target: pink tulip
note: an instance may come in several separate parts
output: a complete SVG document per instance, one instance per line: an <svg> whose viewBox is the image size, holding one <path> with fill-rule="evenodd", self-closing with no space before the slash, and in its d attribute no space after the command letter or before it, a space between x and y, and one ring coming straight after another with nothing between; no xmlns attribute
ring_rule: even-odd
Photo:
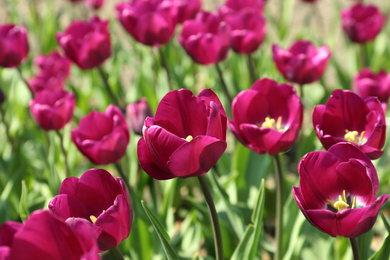
<svg viewBox="0 0 390 260"><path fill-rule="evenodd" d="M390 75L383 70L382 70L377 73L373 73L370 68L365 68L357 74L354 78L353 84L352 88L364 99L369 98L367 97L373 96L378 97L379 100L384 103L388 103L387 102L390 96Z"/></svg>
<svg viewBox="0 0 390 260"><path fill-rule="evenodd" d="M182 23L187 20L195 18L195 17L197 13L201 8L202 3L201 0L171 0L173 1L173 5L177 8L177 19L178 23Z"/></svg>
<svg viewBox="0 0 390 260"><path fill-rule="evenodd" d="M23 60L28 56L29 47L27 37L27 29L23 26L18 26L11 24L4 24L0 26L0 67L6 67L10 68L19 66Z"/></svg>
<svg viewBox="0 0 390 260"><path fill-rule="evenodd" d="M209 89L205 89L195 98L190 90L182 89L168 92L160 102L154 118L148 117L145 121L143 136L138 143L137 152L140 164L142 168L147 174L156 179L163 180L177 177L184 178L195 176L200 176L208 172L217 162L225 150L227 145L226 140L226 115L218 98L213 91Z"/></svg>
<svg viewBox="0 0 390 260"><path fill-rule="evenodd" d="M376 171L373 165L368 157L353 145L346 143L340 143L333 146L327 151L317 151L306 154L301 160L298 166L298 170L300 177L300 187L292 187L293 197L308 221L314 226L320 230L334 237L339 236L350 238L357 237L369 231L374 224L378 214L379 209L388 198L387 194L376 197L378 190L378 179Z"/></svg>
<svg viewBox="0 0 390 260"><path fill-rule="evenodd" d="M231 13L236 13L240 11L246 11L250 10L254 12L259 15L263 13L264 8L266 1L267 0L226 0L225 4L220 8L220 10L223 16L224 16Z"/></svg>
<svg viewBox="0 0 390 260"><path fill-rule="evenodd" d="M153 114L149 106L145 97L144 97L139 100L139 101L129 104L126 109L126 114L129 124L130 128L137 134L142 136L142 130L144 123L144 122L147 117L151 117L154 115Z"/></svg>

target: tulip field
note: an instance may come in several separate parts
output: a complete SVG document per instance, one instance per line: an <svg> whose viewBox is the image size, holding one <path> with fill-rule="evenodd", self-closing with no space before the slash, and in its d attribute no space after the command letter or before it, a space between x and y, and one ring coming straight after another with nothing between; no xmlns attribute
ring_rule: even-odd
<svg viewBox="0 0 390 260"><path fill-rule="evenodd" d="M0 0L0 260L109 259L210 259L258 260L364 259L381 260L390 259L390 148L388 142L390 83L390 2L381 0L47 0Z"/></svg>

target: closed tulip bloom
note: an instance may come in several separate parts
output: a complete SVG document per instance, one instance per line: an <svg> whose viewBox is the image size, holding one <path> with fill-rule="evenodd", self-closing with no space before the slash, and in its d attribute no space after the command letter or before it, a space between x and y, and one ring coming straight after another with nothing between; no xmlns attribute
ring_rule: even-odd
<svg viewBox="0 0 390 260"><path fill-rule="evenodd" d="M110 36L108 28L108 21L102 21L97 16L93 16L90 21L85 21L77 20L70 24L64 32L57 32L56 37L58 42L65 52L66 56L75 63L79 67L84 70L91 69L100 66L111 54L111 45Z"/></svg>
<svg viewBox="0 0 390 260"><path fill-rule="evenodd" d="M75 106L75 99L73 94L62 89L60 89L55 91L43 90L37 93L36 94L33 100L30 101L30 111L34 118L41 127L46 130L58 130L63 128L73 117L74 110Z"/></svg>
<svg viewBox="0 0 390 260"><path fill-rule="evenodd" d="M195 18L195 17L197 13L201 8L202 3L201 0L173 0L173 4L177 9L177 19L178 23L182 23L187 20Z"/></svg>
<svg viewBox="0 0 390 260"><path fill-rule="evenodd" d="M72 177L66 178L61 185L59 195L55 196L49 204L49 210L57 217L64 221L74 218L81 218L87 220L93 224L94 228L101 232L97 239L97 243L100 250L103 251L116 247L122 240L126 239L129 235L132 223L133 215L132 209L125 185L120 178L114 178L110 173L103 169L90 169L84 173L80 178Z"/></svg>
<svg viewBox="0 0 390 260"><path fill-rule="evenodd" d="M357 147L371 159L378 159L383 153L382 148L385 142L386 128L385 116L380 101L375 97L371 97L364 100L359 96L351 91L338 89L333 91L331 96L325 105L319 105L314 108L312 116L313 125L318 137L325 149L329 149L333 145L339 142L349 142Z"/></svg>
<svg viewBox="0 0 390 260"><path fill-rule="evenodd" d="M96 240L97 230L93 229L92 225L76 219L72 225L67 224L54 216L48 211L39 210L32 213L25 222L14 235L10 252L10 259L16 259L33 260L37 259L44 260L62 259L77 260L81 259L92 260L99 260L97 243Z"/></svg>
<svg viewBox="0 0 390 260"><path fill-rule="evenodd" d="M97 9L101 8L102 4L103 6L104 0L85 0L86 3L90 8Z"/></svg>
<svg viewBox="0 0 390 260"><path fill-rule="evenodd" d="M183 23L181 34L178 38L179 42L191 58L196 62L205 65L215 64L224 60L227 56L230 45L230 30L226 23L222 21L218 14L200 11L193 20L188 20Z"/></svg>
<svg viewBox="0 0 390 260"><path fill-rule="evenodd" d="M293 196L296 202L308 221L314 226L320 230L334 237L341 236L349 238L353 238L362 235L371 229L375 222L381 206L389 198L387 194L376 197L378 190L378 179L376 171L373 165L367 156L354 146L347 143L340 143L333 146L327 151L318 151L309 153L302 158L298 166L298 170L300 177L299 187L292 187Z"/></svg>
<svg viewBox="0 0 390 260"><path fill-rule="evenodd" d="M131 36L135 38L139 42L145 45L152 46L158 46L166 44L173 36L177 22L177 11L171 0L133 0L129 2L122 2L116 5L116 14L118 19Z"/></svg>
<svg viewBox="0 0 390 260"><path fill-rule="evenodd" d="M342 10L341 14L342 22L342 26L344 31L347 35L351 41L358 43L365 43L374 40L381 30L385 24L386 20L385 16L382 14L376 6L366 4L358 3L353 5L350 9Z"/></svg>
<svg viewBox="0 0 390 260"><path fill-rule="evenodd" d="M185 89L169 91L160 102L154 118L148 117L145 121L143 133L143 137L138 141L137 152L139 161L142 168L147 174L156 179L163 180L177 177L184 178L195 176L200 176L208 172L217 162L225 150L227 145L226 140L226 114L218 98L212 90L208 89L203 90L196 98L190 90Z"/></svg>
<svg viewBox="0 0 390 260"><path fill-rule="evenodd" d="M257 50L260 45L263 41L266 32L266 28L265 26L266 22L263 17L252 10L248 10L229 14L224 19L229 26L231 30L230 34L231 38L231 45L234 51L241 54L249 54Z"/></svg>
<svg viewBox="0 0 390 260"><path fill-rule="evenodd" d="M353 86L354 91L358 93L363 99L373 96L378 97L379 101L384 102L382 103L387 103L390 96L390 74L382 70L376 73L372 72L370 68L366 68L361 71L354 77Z"/></svg>
<svg viewBox="0 0 390 260"><path fill-rule="evenodd" d="M304 84L311 83L318 80L322 76L331 56L328 46L322 46L317 49L310 41L296 41L287 51L276 45L272 45L273 59L278 70L286 80L303 85Z"/></svg>
<svg viewBox="0 0 390 260"><path fill-rule="evenodd" d="M257 153L261 154L266 153L273 155L288 150L294 143L301 128L303 117L303 106L293 87L289 84L278 84L273 79L264 78L255 82L249 90L241 91L234 99L232 105L232 110L233 120L228 120L229 127L232 132L240 142Z"/></svg>
<svg viewBox="0 0 390 260"><path fill-rule="evenodd" d="M12 24L4 24L0 26L0 67L6 67L10 68L15 67L20 65L22 61L26 58L28 54L29 48L27 37L27 29L23 26L19 26Z"/></svg>
<svg viewBox="0 0 390 260"><path fill-rule="evenodd" d="M29 78L28 85L29 87L34 94L43 90L55 91L64 88L64 79L62 79L58 77L53 77L48 74L44 73L39 73L39 74L30 79Z"/></svg>
<svg viewBox="0 0 390 260"><path fill-rule="evenodd" d="M41 55L37 56L34 60L34 62L39 68L40 69L40 73L45 74L47 74L53 77L57 77L61 79L64 79L68 77L70 73L71 64L69 60L65 57L62 56L59 52L55 51L52 52L46 55Z"/></svg>
<svg viewBox="0 0 390 260"><path fill-rule="evenodd" d="M82 154L95 164L100 165L115 163L119 161L126 152L130 137L126 120L120 109L113 105L109 105L104 113L101 113L97 111L93 111L81 119L79 124L79 128L72 130L71 135L72 140Z"/></svg>
<svg viewBox="0 0 390 260"><path fill-rule="evenodd" d="M145 97L144 97L139 100L139 101L129 104L126 109L126 114L131 130L137 134L142 136L142 130L144 123L144 122L147 117L151 117L154 115L153 114L149 106Z"/></svg>

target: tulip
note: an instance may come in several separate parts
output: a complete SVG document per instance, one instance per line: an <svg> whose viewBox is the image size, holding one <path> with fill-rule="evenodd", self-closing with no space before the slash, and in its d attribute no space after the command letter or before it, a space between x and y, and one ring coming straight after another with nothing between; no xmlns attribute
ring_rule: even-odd
<svg viewBox="0 0 390 260"><path fill-rule="evenodd" d="M75 105L75 99L73 94L64 90L60 89L55 91L43 90L39 92L35 95L34 99L30 101L30 111L34 118L43 129L47 130L57 130L61 129L72 119L74 111Z"/></svg>
<svg viewBox="0 0 390 260"><path fill-rule="evenodd" d="M292 86L286 83L280 84L271 79L264 78L255 82L249 90L242 91L233 99L232 108L233 120L228 120L229 127L232 132L240 142L257 153L268 153L271 155L275 155L290 148L294 143L301 128L303 117L303 108L301 102Z"/></svg>
<svg viewBox="0 0 390 260"><path fill-rule="evenodd" d="M177 9L177 19L178 23L182 23L187 20L195 18L195 17L197 13L201 8L201 4L202 6L201 0L173 0L173 4Z"/></svg>
<svg viewBox="0 0 390 260"><path fill-rule="evenodd" d="M264 38L266 30L265 23L265 19L254 11L252 10L246 10L248 11L243 11L232 13L224 18L224 21L229 25L231 30L230 34L231 38L231 45L234 51L241 54L249 54L257 50Z"/></svg>
<svg viewBox="0 0 390 260"><path fill-rule="evenodd" d="M240 1L234 0L226 0L225 4L220 8L220 13L224 16L231 13L235 13L241 11L245 11L249 10L253 11L257 14L262 14L264 9L264 7L266 0L238 0Z"/></svg>
<svg viewBox="0 0 390 260"><path fill-rule="evenodd" d="M227 56L230 45L230 32L229 28L224 21L222 21L218 14L211 13L203 11L199 11L194 20L188 20L183 23L182 31L178 39L182 46L194 61L204 65L215 64L224 60Z"/></svg>
<svg viewBox="0 0 390 260"><path fill-rule="evenodd" d="M377 98L371 97L364 100L359 96L351 91L336 89L332 94L325 105L319 105L314 108L312 116L313 125L317 135L326 150L338 142L349 142L357 147L371 159L378 159L383 153L382 148L384 144L386 132L386 127L385 116L381 104Z"/></svg>
<svg viewBox="0 0 390 260"><path fill-rule="evenodd" d="M89 159L92 163L99 165L114 163L118 162L122 158L126 151L130 138L126 120L119 108L113 105L109 105L104 113L96 111L91 112L86 116L82 118L79 124L79 128L71 131L71 138L81 153Z"/></svg>
<svg viewBox="0 0 390 260"><path fill-rule="evenodd" d="M49 204L49 209L55 216L64 221L70 218L79 218L87 220L93 224L94 228L101 232L97 239L97 243L100 250L103 251L116 247L122 240L126 239L129 235L132 223L133 215L132 209L125 185L120 177L114 178L110 173L103 169L90 169L83 174L80 178L72 177L66 178L61 185L59 195L55 196Z"/></svg>
<svg viewBox="0 0 390 260"><path fill-rule="evenodd" d="M158 46L166 44L172 37L174 33L177 21L177 11L171 0L133 0L128 3L122 2L116 5L116 13L118 19L131 36L135 38L139 42L145 45L158 47Z"/></svg>
<svg viewBox="0 0 390 260"><path fill-rule="evenodd" d="M376 171L373 165L367 156L354 146L348 143L340 143L333 146L327 151L321 151L311 152L305 155L299 163L298 170L300 177L300 187L292 187L293 197L308 221L314 226L320 230L334 237L341 236L349 238L353 238L362 235L371 229L374 224L381 206L390 196L386 194L375 198L378 191L378 179Z"/></svg>
<svg viewBox="0 0 390 260"><path fill-rule="evenodd" d="M58 77L52 77L48 74L43 73L39 73L39 74L32 78L28 80L28 85L31 90L34 94L43 90L48 90L53 92L54 91L59 90L64 88L64 80Z"/></svg>
<svg viewBox="0 0 390 260"><path fill-rule="evenodd" d="M111 47L110 36L108 28L108 21L102 21L97 16L93 16L90 21L84 21L76 20L69 26L67 28L65 32L59 32L55 35L60 46L64 49L66 56L84 70L91 69L100 66L111 54Z"/></svg>
<svg viewBox="0 0 390 260"><path fill-rule="evenodd" d="M385 16L382 14L376 6L367 4L357 3L349 9L342 10L341 14L342 22L342 26L345 33L346 33L350 40L356 43L365 43L374 40L385 24L386 20Z"/></svg>
<svg viewBox="0 0 390 260"><path fill-rule="evenodd" d="M90 8L97 9L101 8L102 4L103 6L104 0L85 0L86 3Z"/></svg>
<svg viewBox="0 0 390 260"><path fill-rule="evenodd" d="M272 45L273 59L279 72L282 74L285 79L291 82L297 83L301 85L314 82L320 78L324 72L324 71L331 56L328 46L322 46L317 49L315 47L310 41L296 41L287 51L276 45Z"/></svg>
<svg viewBox="0 0 390 260"><path fill-rule="evenodd" d="M390 75L383 70L382 70L377 73L373 73L370 68L366 68L361 71L355 76L352 88L364 99L369 98L367 97L373 96L378 97L379 101L384 102L382 103L387 103L390 96Z"/></svg>
<svg viewBox="0 0 390 260"><path fill-rule="evenodd" d="M77 260L75 259L97 260L99 259L96 241L97 230L92 229L92 225L80 220L75 220L71 226L50 214L49 211L38 210L32 213L23 225L21 223L17 232L13 234L12 243L9 248L9 259L22 259L29 260L38 259L43 260L62 259ZM1 249L0 254L1 257Z"/></svg>
<svg viewBox="0 0 390 260"><path fill-rule="evenodd" d="M130 128L137 134L142 136L142 130L144 122L147 117L151 117L154 115L153 114L149 106L145 97L143 97L138 101L134 103L129 104L126 109L126 113Z"/></svg>
<svg viewBox="0 0 390 260"><path fill-rule="evenodd" d="M0 247L6 246L9 247L12 245L13 238L15 233L22 227L22 223L17 222L13 221L7 221L1 225L0 228Z"/></svg>
<svg viewBox="0 0 390 260"><path fill-rule="evenodd" d="M61 55L56 51L54 51L46 55L41 55L37 56L34 60L34 62L39 68L41 73L44 74L49 75L53 77L57 77L61 79L65 79L69 76L70 72L70 68L71 64L69 60Z"/></svg>
<svg viewBox="0 0 390 260"><path fill-rule="evenodd" d="M27 32L25 26L18 26L11 24L4 24L0 26L0 67L6 67L10 68L15 67L20 65L22 61L26 58L29 50L29 47L27 37Z"/></svg>
<svg viewBox="0 0 390 260"><path fill-rule="evenodd" d="M154 118L148 117L145 121L143 132L143 137L138 141L137 152L141 168L149 175L156 179L163 180L177 177L184 178L203 175L211 169L217 162L225 150L227 145L226 140L226 114L218 98L212 90L208 89L204 90L195 98L190 90L182 89L168 92L163 98L159 104Z"/></svg>

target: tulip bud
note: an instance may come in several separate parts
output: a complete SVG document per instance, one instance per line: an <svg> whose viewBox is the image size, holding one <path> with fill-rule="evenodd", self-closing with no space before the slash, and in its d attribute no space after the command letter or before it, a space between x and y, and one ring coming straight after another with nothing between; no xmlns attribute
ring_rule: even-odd
<svg viewBox="0 0 390 260"><path fill-rule="evenodd" d="M137 134L142 136L142 130L144 122L147 117L152 117L153 115L147 102L146 98L145 97L134 103L129 104L126 109L126 113L130 128Z"/></svg>
<svg viewBox="0 0 390 260"><path fill-rule="evenodd" d="M19 66L21 63L27 56L29 49L27 38L27 32L25 26L18 26L11 24L5 24L0 26L0 67L6 67L10 68Z"/></svg>

